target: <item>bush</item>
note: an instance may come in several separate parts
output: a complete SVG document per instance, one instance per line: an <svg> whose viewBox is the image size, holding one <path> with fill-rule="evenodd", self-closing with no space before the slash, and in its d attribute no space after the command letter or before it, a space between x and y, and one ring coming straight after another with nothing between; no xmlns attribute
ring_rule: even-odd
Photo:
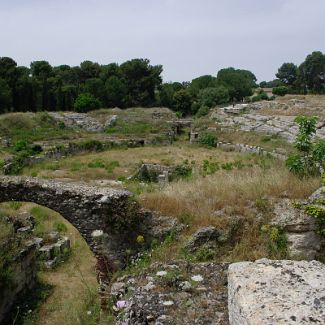
<svg viewBox="0 0 325 325"><path fill-rule="evenodd" d="M212 146L210 147L215 147L218 141L217 135L207 132L202 134L199 137L199 143L203 145Z"/></svg>
<svg viewBox="0 0 325 325"><path fill-rule="evenodd" d="M206 107L211 108L219 104L224 104L228 102L229 102L229 94L228 90L224 87L222 86L218 86L220 87L209 87L201 90L198 95L200 106L208 106Z"/></svg>
<svg viewBox="0 0 325 325"><path fill-rule="evenodd" d="M99 140L95 140L89 139L91 140L86 140L80 143L80 147L85 150L90 151L102 151L104 149L103 146L102 142L98 141Z"/></svg>
<svg viewBox="0 0 325 325"><path fill-rule="evenodd" d="M13 150L16 152L20 152L28 149L28 145L26 141L22 140L17 141L14 145L13 148Z"/></svg>
<svg viewBox="0 0 325 325"><path fill-rule="evenodd" d="M312 139L316 132L317 117L311 117L299 116L294 120L299 126L299 131L296 138L295 142L295 146L299 153L295 155L290 155L286 161L286 166L293 172L302 175L320 174L325 167L325 141L323 140L315 144L312 143Z"/></svg>
<svg viewBox="0 0 325 325"><path fill-rule="evenodd" d="M274 95L283 96L287 94L288 92L288 88L285 86L277 86L279 87L274 87L272 91L272 92Z"/></svg>
<svg viewBox="0 0 325 325"><path fill-rule="evenodd" d="M92 95L88 93L81 93L76 99L74 105L74 109L78 112L86 112L97 109L101 106L100 101Z"/></svg>
<svg viewBox="0 0 325 325"><path fill-rule="evenodd" d="M210 109L209 108L209 107L204 105L202 106L201 106L198 110L196 114L196 117L200 117L204 116L208 114Z"/></svg>
<svg viewBox="0 0 325 325"><path fill-rule="evenodd" d="M171 179L187 178L191 177L192 173L192 167L189 166L185 164L179 164L181 165L177 165L171 176Z"/></svg>

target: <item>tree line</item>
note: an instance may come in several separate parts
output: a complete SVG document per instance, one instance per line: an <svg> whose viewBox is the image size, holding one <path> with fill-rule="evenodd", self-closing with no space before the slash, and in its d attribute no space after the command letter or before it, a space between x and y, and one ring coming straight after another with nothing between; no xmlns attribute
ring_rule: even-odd
<svg viewBox="0 0 325 325"><path fill-rule="evenodd" d="M220 70L216 77L209 75L201 76L189 82L182 82L162 83L161 74L163 70L162 65L151 65L149 59L133 59L120 64L114 63L103 65L90 61L85 61L75 67L64 65L53 67L46 61L35 61L31 63L29 68L20 66L10 57L0 57L0 113L16 111L36 111L47 110L51 111L76 109L78 111L86 111L102 107L117 107L121 108L139 106L145 107L156 106L165 106L173 109L183 114L193 114L219 104L240 100L252 94L252 89L256 84L256 77L249 71L230 68Z"/></svg>
<svg viewBox="0 0 325 325"><path fill-rule="evenodd" d="M205 115L211 107L222 104L248 100L258 86L256 77L251 71L232 68L221 69L215 76L205 75L194 79L190 82L175 82L163 83L161 75L163 70L162 65L151 65L149 59L132 59L121 64L113 63L103 65L90 61L84 61L78 66L61 65L53 67L46 61L33 61L29 67L18 66L12 58L6 57L0 57L0 113L16 111L58 111L73 110L83 112L101 107L118 107L122 108L138 106L146 107L159 106L165 106L177 111L181 115ZM267 82L260 83L260 87L274 87L274 93L282 95L288 92L293 93L325 93L325 55L320 52L312 52L301 65L297 66L292 63L284 63L279 69L276 75L277 79ZM254 96L265 100L267 96Z"/></svg>
<svg viewBox="0 0 325 325"><path fill-rule="evenodd" d="M277 79L267 82L264 81L260 83L260 87L274 87L279 89L282 94L288 93L297 94L305 94L309 93L316 94L325 94L325 54L319 51L315 51L308 55L304 61L299 66L291 62L283 63L279 68L276 74Z"/></svg>

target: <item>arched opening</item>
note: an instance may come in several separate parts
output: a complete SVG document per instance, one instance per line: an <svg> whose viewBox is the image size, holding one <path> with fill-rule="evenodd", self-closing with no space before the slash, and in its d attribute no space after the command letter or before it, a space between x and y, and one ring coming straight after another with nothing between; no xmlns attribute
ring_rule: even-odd
<svg viewBox="0 0 325 325"><path fill-rule="evenodd" d="M44 324L46 322L50 324L71 324L76 323L84 317L88 318L97 317L99 303L98 290L97 271L96 266L97 262L96 258L85 240L78 230L68 221L57 212L46 207L29 202L12 201L0 203L0 225L10 224L6 228L7 232L2 231L2 235L1 239L5 240L4 236L8 237L14 235L20 238L22 247L27 242L35 238L42 238L45 245L49 243L49 234L54 232L63 237L68 237L71 244L71 252L59 260L56 266L52 269L47 271L38 260L38 266L37 275L39 280L43 283L49 284L52 288L50 293L37 312L38 316L33 312L27 313L33 306L33 301L30 301L28 294L24 301L24 305L17 309L17 304L13 309L12 315L19 318L30 317L35 317L35 324ZM18 229L26 228L25 234L22 230L17 234ZM28 229L29 223L33 223L33 227ZM36 290L34 285L32 290Z"/></svg>

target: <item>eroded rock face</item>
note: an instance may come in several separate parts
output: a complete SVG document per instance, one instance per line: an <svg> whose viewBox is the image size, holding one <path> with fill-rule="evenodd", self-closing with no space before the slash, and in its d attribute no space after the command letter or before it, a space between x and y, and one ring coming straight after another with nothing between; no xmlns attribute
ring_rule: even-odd
<svg viewBox="0 0 325 325"><path fill-rule="evenodd" d="M191 252L195 252L198 249L204 245L208 247L215 248L217 247L218 238L223 234L213 226L209 226L200 229L189 239L185 245L185 249L186 249Z"/></svg>
<svg viewBox="0 0 325 325"><path fill-rule="evenodd" d="M267 103L263 102L260 104L251 104L247 107L254 110L247 114L240 115L226 114L227 110L217 109L211 115L211 119L217 120L217 124L222 128L224 127L228 129L233 128L243 131L251 131L273 135L278 135L287 140L288 142L293 143L298 132L298 125L294 122L295 116L275 115L266 115L258 114L255 110L263 108L277 108L281 109L281 104L274 102ZM325 126L324 121L320 120L317 124L316 138L325 139Z"/></svg>
<svg viewBox="0 0 325 325"><path fill-rule="evenodd" d="M90 132L92 132L99 133L104 132L104 124L100 123L101 122L91 117L85 113L65 112L61 113L53 112L49 112L49 115L58 121L63 122L66 126L71 127L76 127L84 129Z"/></svg>
<svg viewBox="0 0 325 325"><path fill-rule="evenodd" d="M292 324L325 324L325 265L316 261L274 261L264 259L254 262L243 262L231 264L228 271L228 296L229 320L231 325Z"/></svg>
<svg viewBox="0 0 325 325"><path fill-rule="evenodd" d="M274 204L274 212L275 216L271 224L281 228L286 234L288 242L288 252L291 258L301 258L309 260L315 259L320 249L321 240L318 231L318 226L315 219L305 213L303 208L295 208L291 200L288 199L284 199Z"/></svg>

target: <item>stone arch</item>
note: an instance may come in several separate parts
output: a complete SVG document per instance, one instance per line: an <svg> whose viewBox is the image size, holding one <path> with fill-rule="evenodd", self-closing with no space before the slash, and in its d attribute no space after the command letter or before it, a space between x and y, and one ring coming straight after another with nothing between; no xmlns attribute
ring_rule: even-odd
<svg viewBox="0 0 325 325"><path fill-rule="evenodd" d="M112 260L112 245L118 247L118 241L116 240L117 228L125 227L133 222L138 216L138 205L131 198L132 196L130 192L106 187L105 188L92 186L82 183L69 183L51 180L46 180L32 177L12 176L4 176L0 178L0 202L15 201L19 201L32 202L49 208L59 213L79 231L97 257L104 256ZM95 230L101 230L106 237L115 236L113 241L104 240L106 247L99 245L92 235Z"/></svg>

